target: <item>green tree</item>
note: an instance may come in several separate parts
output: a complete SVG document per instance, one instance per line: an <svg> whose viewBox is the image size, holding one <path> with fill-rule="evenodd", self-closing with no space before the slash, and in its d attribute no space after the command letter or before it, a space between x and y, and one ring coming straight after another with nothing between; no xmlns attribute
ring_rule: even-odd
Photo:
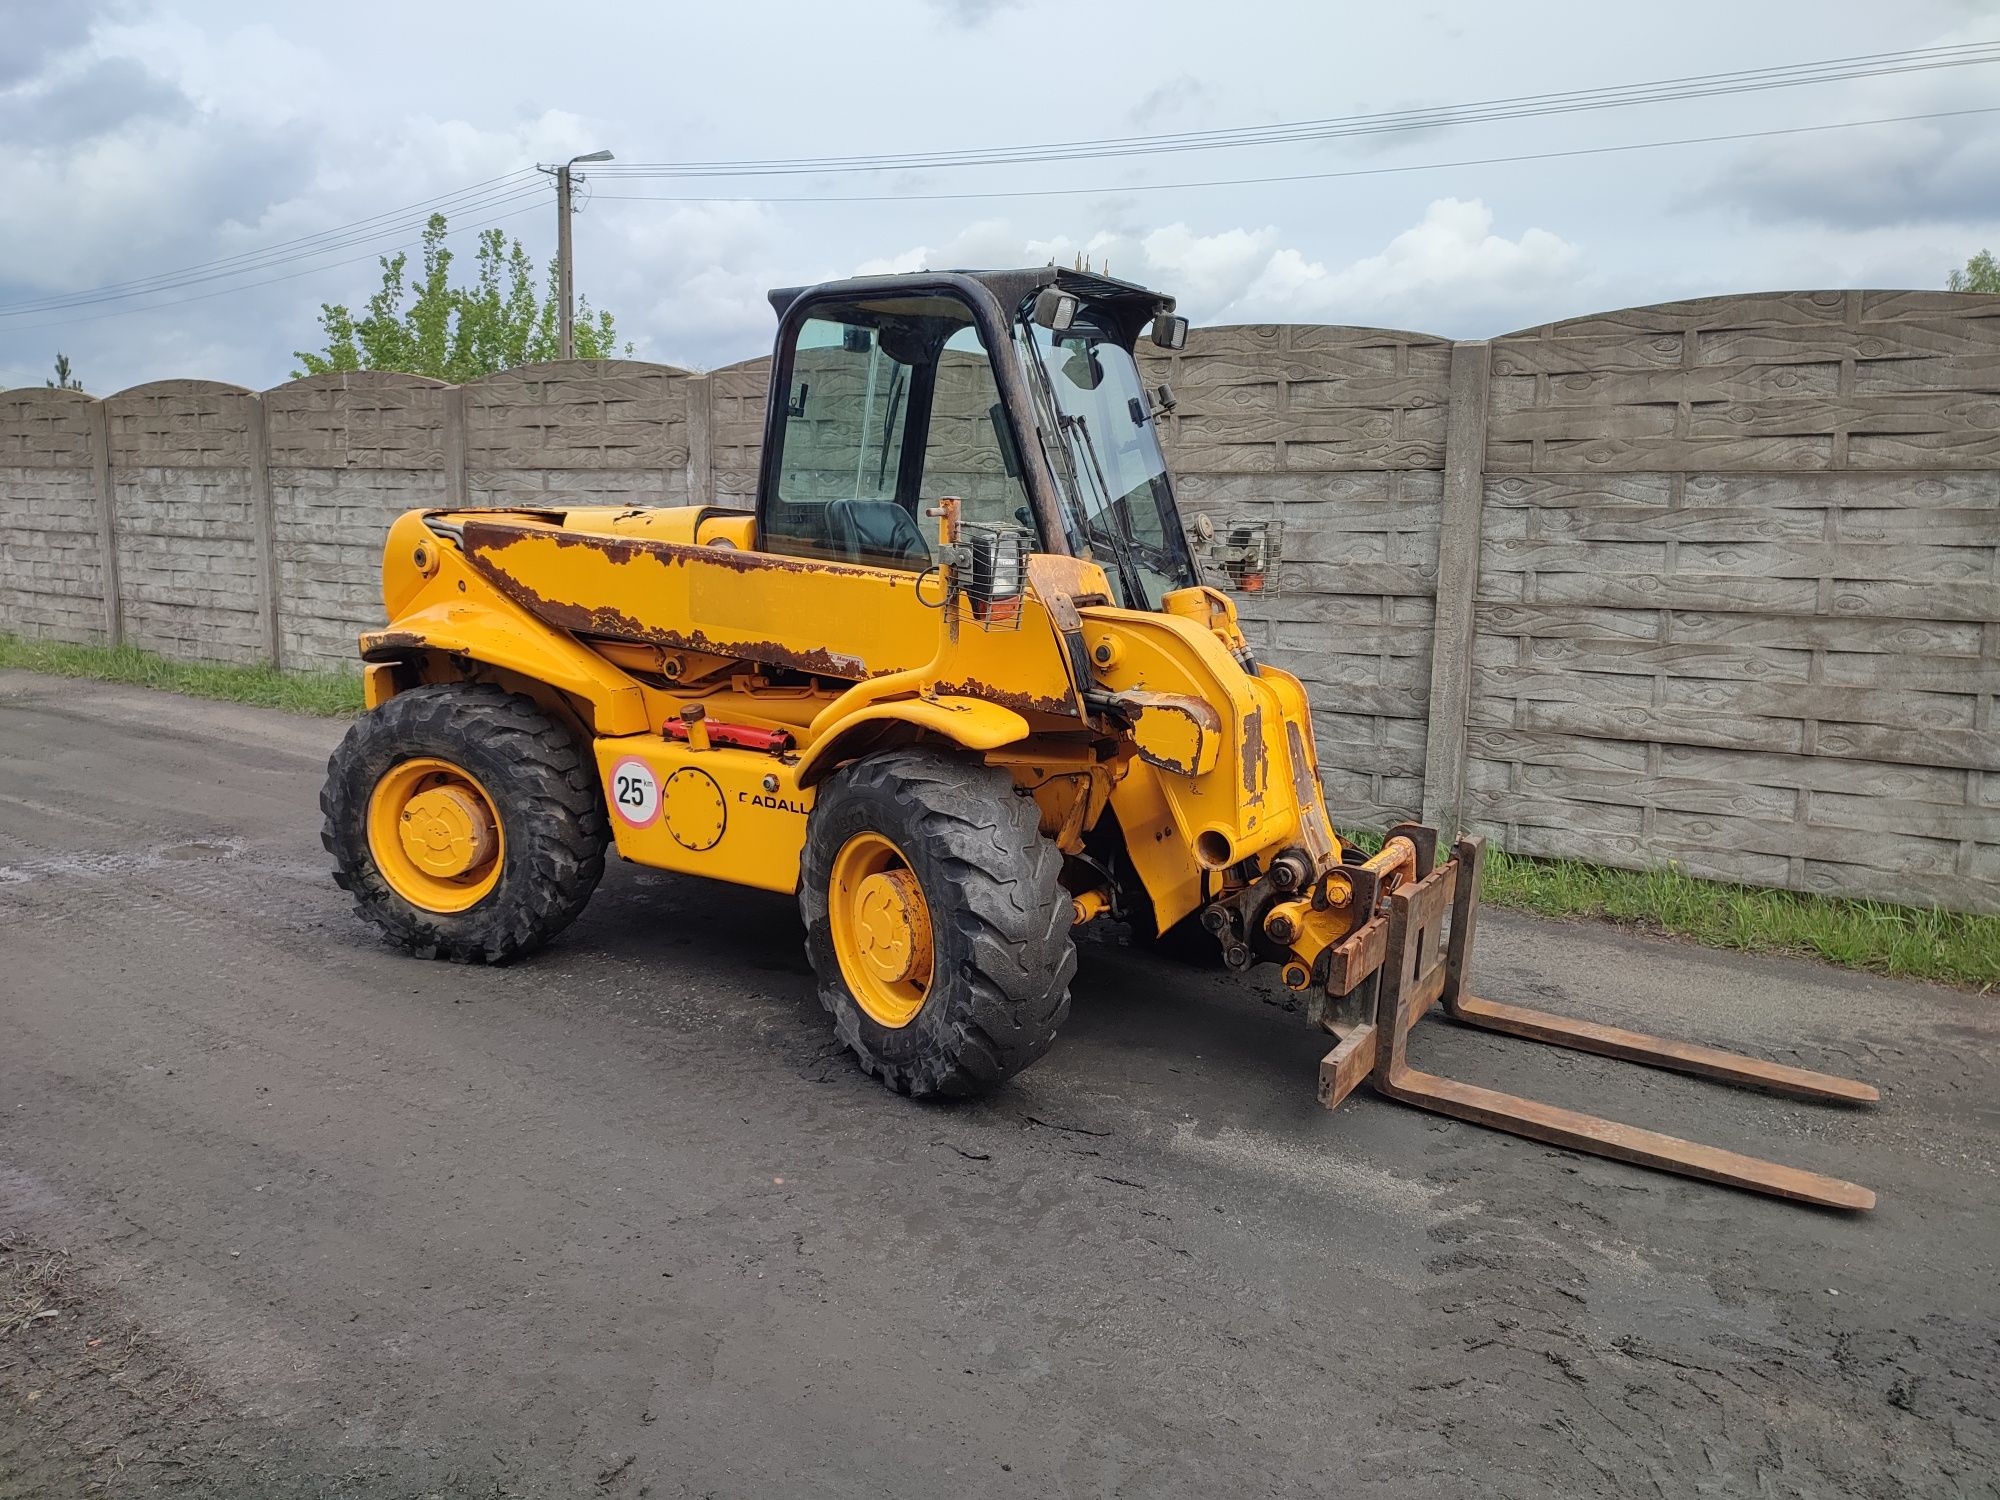
<svg viewBox="0 0 2000 1500"><path fill-rule="evenodd" d="M1954 269L1948 274L1947 289L1956 292L1977 292L2000 293L2000 264L1990 250L1982 250L1970 258L1963 269Z"/></svg>
<svg viewBox="0 0 2000 1500"><path fill-rule="evenodd" d="M319 322L326 344L318 352L294 351L303 368L292 372L297 376L363 369L400 371L460 383L512 366L558 358L559 351L557 267L549 265L544 295L536 295L536 267L518 239L510 240L498 229L486 229L478 238L473 279L467 286L452 285L453 252L446 246L447 220L438 213L427 222L414 281L406 253L380 259L384 279L358 319L346 304L322 304ZM613 315L580 297L572 335L578 358L597 359L632 353L629 342L619 349Z"/></svg>
<svg viewBox="0 0 2000 1500"><path fill-rule="evenodd" d="M71 364L66 354L59 351L55 356L54 367L54 377L44 383L49 388L81 391L83 387L80 379L73 376Z"/></svg>

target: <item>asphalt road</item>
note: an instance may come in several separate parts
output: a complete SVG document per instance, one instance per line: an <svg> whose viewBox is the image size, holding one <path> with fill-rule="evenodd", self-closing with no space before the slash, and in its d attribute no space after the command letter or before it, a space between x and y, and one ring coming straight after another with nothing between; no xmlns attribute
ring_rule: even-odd
<svg viewBox="0 0 2000 1500"><path fill-rule="evenodd" d="M1788 1102L1426 1023L1416 1053L1426 1066L1864 1181L1883 1195L1872 1216L1824 1213L1562 1153L1361 1096L1329 1116L1313 1100L1319 1041L1276 995L1106 944L1087 947L1069 1030L1046 1061L986 1103L934 1108L890 1097L829 1046L791 902L614 866L586 917L547 954L499 971L420 963L389 952L351 915L318 847L315 795L338 724L0 672L0 1308L55 1310L0 1337L0 1495L1128 1496L1921 1496L2000 1493L2000 1212L1996 1212L1995 1000L1496 913L1481 929L1484 992L1736 1045L1881 1083L1885 1102L1865 1112Z"/></svg>

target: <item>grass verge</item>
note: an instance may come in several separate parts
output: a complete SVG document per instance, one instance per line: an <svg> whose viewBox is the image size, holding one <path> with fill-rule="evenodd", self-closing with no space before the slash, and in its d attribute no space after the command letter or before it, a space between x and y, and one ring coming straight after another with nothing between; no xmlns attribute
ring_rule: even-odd
<svg viewBox="0 0 2000 1500"><path fill-rule="evenodd" d="M1714 948L1805 955L1857 970L1926 980L1988 992L2000 986L2000 918L1785 892L1696 879L1676 869L1631 871L1573 861L1537 859L1490 850L1482 898L1493 905L1550 917L1592 917L1688 938ZM269 668L176 662L140 650L34 642L0 633L0 667L103 680L325 716L353 715L363 707L358 674L278 672ZM1381 836L1357 832L1346 836L1373 852Z"/></svg>
<svg viewBox="0 0 2000 1500"><path fill-rule="evenodd" d="M1690 939L1713 948L1810 956L1845 968L1930 981L1988 993L2000 986L2000 917L1805 894L1698 879L1674 868L1634 871L1568 860L1548 860L1510 854L1488 847L1481 896L1490 905L1551 917L1590 917ZM1357 834L1353 841L1372 851L1380 846L1380 835Z"/></svg>
<svg viewBox="0 0 2000 1500"><path fill-rule="evenodd" d="M189 695L324 716L356 714L362 709L362 688L359 673L325 672L283 672L267 667L174 661L133 647L112 648L31 641L0 633L0 668L18 668L42 673L148 687Z"/></svg>

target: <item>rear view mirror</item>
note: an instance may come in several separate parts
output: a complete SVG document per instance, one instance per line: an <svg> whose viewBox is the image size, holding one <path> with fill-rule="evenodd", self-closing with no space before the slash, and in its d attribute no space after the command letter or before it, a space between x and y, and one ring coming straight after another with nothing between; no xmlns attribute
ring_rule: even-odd
<svg viewBox="0 0 2000 1500"><path fill-rule="evenodd" d="M1065 332L1073 325L1078 309L1078 298L1053 287L1046 287L1036 296L1031 313L1032 322L1055 333Z"/></svg>
<svg viewBox="0 0 2000 1500"><path fill-rule="evenodd" d="M1103 383L1105 373L1102 363L1093 347L1085 344L1074 348L1061 367L1064 378L1081 390L1094 391Z"/></svg>
<svg viewBox="0 0 2000 1500"><path fill-rule="evenodd" d="M1151 330L1152 341L1160 348L1177 351L1185 346L1189 326L1186 318L1162 313L1153 320Z"/></svg>

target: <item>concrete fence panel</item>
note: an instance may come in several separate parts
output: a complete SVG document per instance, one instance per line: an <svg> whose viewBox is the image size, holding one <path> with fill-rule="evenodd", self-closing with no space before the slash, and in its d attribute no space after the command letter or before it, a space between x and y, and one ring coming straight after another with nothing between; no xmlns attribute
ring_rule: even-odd
<svg viewBox="0 0 2000 1500"><path fill-rule="evenodd" d="M127 389L102 402L109 438L113 529L124 641L168 656L254 663L263 656L263 599L250 436L254 395L242 387L202 380L165 380Z"/></svg>
<svg viewBox="0 0 2000 1500"><path fill-rule="evenodd" d="M1644 866L1674 860L1695 874L1808 890L1994 908L2000 857L2000 625L2000 298L1834 292L1705 299L1560 323L1495 340L1463 818L1513 850Z"/></svg>
<svg viewBox="0 0 2000 1500"><path fill-rule="evenodd" d="M708 435L711 481L711 504L747 508L754 505L772 360L766 356L715 369L708 374Z"/></svg>
<svg viewBox="0 0 2000 1500"><path fill-rule="evenodd" d="M0 631L77 644L103 643L112 636L116 588L107 597L109 518L103 495L105 445L102 404L77 391L31 388L0 392Z"/></svg>
<svg viewBox="0 0 2000 1500"><path fill-rule="evenodd" d="M458 392L444 382L390 372L346 372L306 377L271 389L262 398L267 433L279 662L293 668L352 667L357 633L383 622L379 580L382 543L388 524L405 509L449 504L446 463L448 415Z"/></svg>
<svg viewBox="0 0 2000 1500"><path fill-rule="evenodd" d="M466 462L468 470L467 503L492 506L590 503L689 504L689 371L633 361L610 360L538 364L501 372L463 386Z"/></svg>
<svg viewBox="0 0 2000 1500"><path fill-rule="evenodd" d="M1187 512L1282 521L1284 561L1274 594L1242 601L1243 620L1260 650L1301 677L1311 689L1322 772L1330 811L1344 824L1379 828L1419 813L1425 757L1451 345L1437 335L1367 328L1258 325L1198 329L1178 354L1148 353L1147 383L1168 382L1178 403L1166 423L1166 443Z"/></svg>

